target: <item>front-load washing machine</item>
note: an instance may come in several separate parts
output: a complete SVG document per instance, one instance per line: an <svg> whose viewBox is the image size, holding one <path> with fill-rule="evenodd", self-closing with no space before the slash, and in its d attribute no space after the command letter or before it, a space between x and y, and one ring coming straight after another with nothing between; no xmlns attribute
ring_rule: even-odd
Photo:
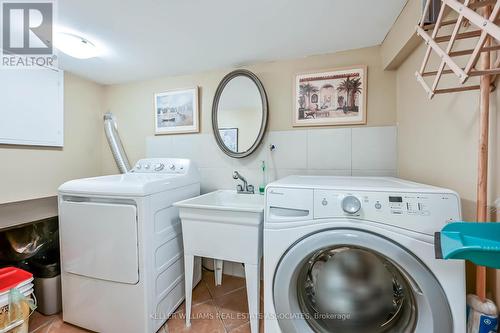
<svg viewBox="0 0 500 333"><path fill-rule="evenodd" d="M59 188L59 215L62 273L63 321L97 332L108 333L152 333L157 331L184 299L184 273L181 226L177 208L171 204L200 194L200 180L198 170L191 161L184 159L144 159L139 161L131 171L122 175L114 175L69 181ZM201 278L201 261L197 261L194 275L195 285Z"/></svg>
<svg viewBox="0 0 500 333"><path fill-rule="evenodd" d="M461 220L459 196L453 191L392 178L363 177L291 176L267 185L264 230L264 304L266 333L348 332L435 333L464 333L466 312L465 295L465 271L463 261L445 261L435 259L433 235L449 222Z"/></svg>

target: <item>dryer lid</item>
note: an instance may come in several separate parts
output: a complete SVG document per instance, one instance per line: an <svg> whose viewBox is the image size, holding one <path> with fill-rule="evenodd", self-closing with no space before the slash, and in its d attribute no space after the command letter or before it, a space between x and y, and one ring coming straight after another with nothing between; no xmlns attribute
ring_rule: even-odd
<svg viewBox="0 0 500 333"><path fill-rule="evenodd" d="M106 176L73 180L65 183L59 187L59 192L67 194L106 195L123 196L143 196L172 189L199 182L197 179L191 179L184 176L163 174L133 174L129 173L127 174Z"/></svg>
<svg viewBox="0 0 500 333"><path fill-rule="evenodd" d="M156 193L173 189L191 184L195 184L200 182L199 174L196 167L191 161L184 159L155 159L143 159L137 162L133 169L129 173L123 174L113 175L80 179L68 181L59 187L59 192L63 194L82 195L130 196L145 196Z"/></svg>

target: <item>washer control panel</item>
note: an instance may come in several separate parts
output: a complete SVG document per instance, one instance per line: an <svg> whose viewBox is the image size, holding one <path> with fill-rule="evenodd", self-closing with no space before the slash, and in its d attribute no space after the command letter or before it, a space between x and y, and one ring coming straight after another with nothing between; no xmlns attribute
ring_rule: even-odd
<svg viewBox="0 0 500 333"><path fill-rule="evenodd" d="M411 195L396 195L392 196L392 195L388 197L388 205L390 209L390 213L394 215L402 215L406 214L411 215L420 215L427 216L431 214L429 207L428 200L429 200L428 196L422 195L413 196Z"/></svg>
<svg viewBox="0 0 500 333"><path fill-rule="evenodd" d="M354 218L370 220L431 234L439 230L447 223L460 220L460 206L458 196L451 194L428 193L430 194L412 193L368 192L346 192L338 190L326 190L314 189L314 219L337 218Z"/></svg>
<svg viewBox="0 0 500 333"><path fill-rule="evenodd" d="M186 159L155 158L149 159L142 159L138 161L130 172L135 173L145 173L178 174L185 174L191 166L191 162Z"/></svg>

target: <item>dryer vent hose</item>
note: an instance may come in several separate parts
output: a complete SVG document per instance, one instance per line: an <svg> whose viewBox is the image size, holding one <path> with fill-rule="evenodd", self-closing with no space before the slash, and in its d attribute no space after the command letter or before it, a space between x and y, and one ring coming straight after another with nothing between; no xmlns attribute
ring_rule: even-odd
<svg viewBox="0 0 500 333"><path fill-rule="evenodd" d="M129 161L119 136L115 119L114 115L109 112L104 115L104 128L107 140L111 150L116 163L121 173L127 173L131 169Z"/></svg>

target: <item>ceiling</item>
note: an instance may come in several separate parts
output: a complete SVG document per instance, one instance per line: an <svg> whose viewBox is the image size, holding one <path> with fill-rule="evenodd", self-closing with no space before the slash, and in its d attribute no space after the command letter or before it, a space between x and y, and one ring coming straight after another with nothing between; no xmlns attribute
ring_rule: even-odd
<svg viewBox="0 0 500 333"><path fill-rule="evenodd" d="M287 59L371 46L380 44L404 6L407 0L246 0L73 0L58 2L58 29L75 33L90 40L101 49L102 55L95 59L80 60L61 54L59 60L60 67L103 84L112 84L170 75L179 75L220 68L235 67L256 62Z"/></svg>

